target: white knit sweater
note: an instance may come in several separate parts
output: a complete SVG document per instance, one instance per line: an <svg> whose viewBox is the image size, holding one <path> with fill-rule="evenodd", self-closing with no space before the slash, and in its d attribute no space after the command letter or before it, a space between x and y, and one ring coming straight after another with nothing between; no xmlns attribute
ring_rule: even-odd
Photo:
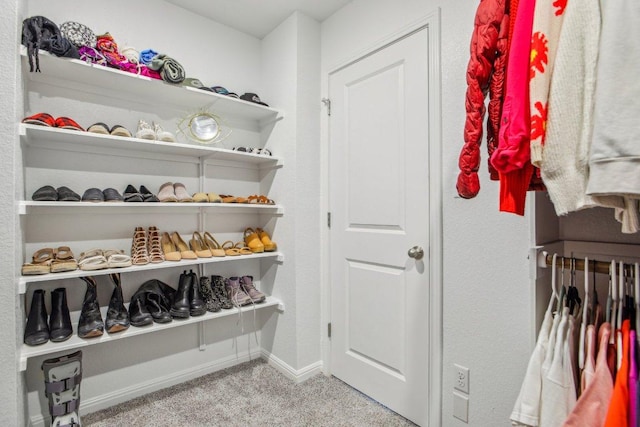
<svg viewBox="0 0 640 427"><path fill-rule="evenodd" d="M542 159L541 174L558 216L593 205L593 201L585 194L589 175L588 161L592 135L593 111L601 20L599 0L585 0L581 1L568 1L559 38L550 90L546 136Z"/></svg>

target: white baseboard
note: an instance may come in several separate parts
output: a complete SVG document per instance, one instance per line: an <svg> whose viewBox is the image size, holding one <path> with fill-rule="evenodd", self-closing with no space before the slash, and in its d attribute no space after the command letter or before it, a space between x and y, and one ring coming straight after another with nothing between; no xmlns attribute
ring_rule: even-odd
<svg viewBox="0 0 640 427"><path fill-rule="evenodd" d="M305 381L318 373L322 372L322 368L323 364L321 360L313 363L307 366L297 370L277 357L262 348L262 357L272 366L284 375L297 383L300 383Z"/></svg>
<svg viewBox="0 0 640 427"><path fill-rule="evenodd" d="M242 363L262 357L263 353L258 348L250 352L246 352L217 360L207 364L201 365L155 378L152 380L109 393L87 399L82 399L81 404L81 414L84 415L101 410L152 392L178 384ZM42 413L31 417L29 421L29 427L43 427L49 423L47 417L47 423Z"/></svg>

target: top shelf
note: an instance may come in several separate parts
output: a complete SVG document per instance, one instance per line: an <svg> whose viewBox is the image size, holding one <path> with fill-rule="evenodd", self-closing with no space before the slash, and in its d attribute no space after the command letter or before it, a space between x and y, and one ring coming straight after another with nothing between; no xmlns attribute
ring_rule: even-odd
<svg viewBox="0 0 640 427"><path fill-rule="evenodd" d="M186 108L193 109L206 107L223 116L227 115L242 119L256 121L262 126L276 120L281 113L276 109L258 104L194 88L170 84L163 81L99 65L84 62L76 59L62 58L52 55L45 51L39 51L40 73L29 72L29 67L26 49L21 49L22 64L28 79L32 81L58 85L102 95L117 96L151 104L169 104L182 109ZM114 88L118 88L115 94Z"/></svg>

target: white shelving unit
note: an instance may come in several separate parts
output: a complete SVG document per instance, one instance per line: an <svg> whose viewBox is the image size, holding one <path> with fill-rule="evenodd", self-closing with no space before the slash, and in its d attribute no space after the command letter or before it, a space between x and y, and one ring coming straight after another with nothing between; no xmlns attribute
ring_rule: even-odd
<svg viewBox="0 0 640 427"><path fill-rule="evenodd" d="M262 303L224 310L214 313L208 312L201 316L194 317L190 317L186 319L174 319L169 323L163 324L153 323L149 325L141 327L130 326L127 330L113 334L105 333L99 337L84 339L77 336L77 325L80 314L81 313L77 311L70 313L74 332L72 336L66 341L57 343L49 342L36 346L29 346L22 344L20 352L20 370L25 371L28 359L33 357L65 351L69 351L88 346L160 331L164 330L217 319L230 316L236 315L240 312L250 312L254 310L277 309L284 312L284 304L278 299L271 297L267 297L266 301ZM101 313L105 320L108 307L101 307Z"/></svg>
<svg viewBox="0 0 640 427"><path fill-rule="evenodd" d="M254 131L271 126L284 116L276 109L194 88L169 84L162 81L72 59L55 57L46 52L39 52L41 73L28 73L28 59L24 48L21 55L27 88L30 82L44 83L48 89L74 101L79 101L88 97L99 102L104 97L137 104L144 104L147 111L153 111L157 105L173 107L177 112L205 106L221 116L233 118L234 122L250 122ZM206 163L217 165L221 163L242 169L267 171L253 174L251 179L259 179L284 165L281 157L244 153L214 146L177 142L173 143L108 135L21 123L19 129L22 150L25 154L25 172L30 174L29 167L47 170L56 169L55 173L66 174L65 170L56 165L38 166L40 159L29 157L30 150L55 149L82 158L86 153L112 155L135 160L142 158L152 161L185 161L198 164L200 187L201 192L206 178L204 168ZM135 203L41 202L17 199L16 206L27 227L33 215L36 224L50 214L78 215L79 221L91 214L183 214L198 215L201 229L205 216L223 214L230 218L235 214L254 214L258 221L285 214L282 205L214 203ZM155 324L141 328L131 327L125 332L88 339L81 339L75 334L80 312L75 310L71 315L75 335L63 343L49 343L33 347L23 345L20 350L20 370L24 371L30 358L186 325L197 323L203 328L206 322L243 312L277 307L282 312L285 305L276 298L268 296L265 303L192 317L186 320L174 320L168 324ZM77 270L68 272L20 277L17 282L19 294L26 297L30 285L37 286L43 282L116 273L122 274L190 266L204 266L216 263L241 263L248 260L258 266L261 260L284 261L284 254L280 252L266 252L258 254L195 259L120 268L89 271ZM108 307L102 307L104 318ZM28 161L34 161L37 165L30 166ZM23 312L29 307L26 300ZM116 173L123 174L121 167ZM108 168L100 173L108 173ZM80 292L79 288L70 291Z"/></svg>

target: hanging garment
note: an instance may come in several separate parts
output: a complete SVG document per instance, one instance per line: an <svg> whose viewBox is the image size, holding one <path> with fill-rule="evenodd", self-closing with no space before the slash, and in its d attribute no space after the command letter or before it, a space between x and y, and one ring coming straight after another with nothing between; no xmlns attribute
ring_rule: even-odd
<svg viewBox="0 0 640 427"><path fill-rule="evenodd" d="M499 112L494 109L501 104L502 98L506 52L507 46L506 37L509 24L505 0L481 0L476 11L470 49L470 58L467 69L466 116L464 131L464 144L459 157L459 173L456 186L459 195L464 198L473 198L478 194L480 187L478 173L480 162L480 145L482 140L483 120L485 112L485 94L490 90L490 111L488 128L498 129L500 117Z"/></svg>
<svg viewBox="0 0 640 427"><path fill-rule="evenodd" d="M613 390L613 383L607 362L607 355L608 343L611 332L611 325L608 323L603 323L600 328L599 333L599 348L596 363L595 371L592 379L581 395L575 406L563 424L564 427L601 427L604 423L607 413L609 403Z"/></svg>
<svg viewBox="0 0 640 427"><path fill-rule="evenodd" d="M581 395L586 390L593 381L596 373L596 340L595 325L588 325L586 330L585 339L585 365L581 375Z"/></svg>
<svg viewBox="0 0 640 427"><path fill-rule="evenodd" d="M636 348L637 342L636 331L632 330L629 333L629 384L629 426L633 427L637 426L637 406L636 408L637 401L638 387L637 389L638 374L636 360Z"/></svg>
<svg viewBox="0 0 640 427"><path fill-rule="evenodd" d="M555 293L553 293L544 316L537 340L536 345L530 358L526 373L517 399L510 417L511 421L514 426L537 426L539 422L541 392L542 386L542 367L548 350L549 340L553 322L553 317L552 313L555 300Z"/></svg>
<svg viewBox="0 0 640 427"><path fill-rule="evenodd" d="M612 396L610 402L605 422L604 427L628 427L629 397L628 380L629 382L629 338L630 322L628 319L623 321L622 327L623 345L623 356L621 365L617 373Z"/></svg>
<svg viewBox="0 0 640 427"><path fill-rule="evenodd" d="M536 0L531 42L531 56L530 60L531 76L529 84L531 125L530 124L531 161L533 165L540 167L542 160L542 151L545 139L549 92L557 48L561 30L566 2L559 2L555 0Z"/></svg>
<svg viewBox="0 0 640 427"><path fill-rule="evenodd" d="M640 157L640 147L637 143L637 136L640 131L640 123L638 119L640 112L640 86L637 75L640 68L640 2L633 0L602 1L602 28L598 62L592 147L589 161L590 173L587 191L599 204L603 201L602 196L621 196L628 195L634 198L640 197L640 175L637 162Z"/></svg>
<svg viewBox="0 0 640 427"><path fill-rule="evenodd" d="M573 366L571 362L573 357L570 352L574 335L573 328L574 321L568 307L563 307L562 317L558 326L552 363L543 382L541 397L540 427L556 427L564 422L576 403L576 393Z"/></svg>
<svg viewBox="0 0 640 427"><path fill-rule="evenodd" d="M586 194L587 182L589 175L588 164L589 150L591 142L596 70L598 55L598 42L600 31L600 13L599 0L585 0L581 1L569 1L565 9L563 22L557 49L553 78L550 88L545 141L541 164L541 173L557 215L562 215L593 205L593 201Z"/></svg>
<svg viewBox="0 0 640 427"><path fill-rule="evenodd" d="M531 37L535 0L519 0L518 11L508 58L506 87L502 115L498 147L491 157L491 163L500 174L500 211L515 213L519 215L524 215L524 210L526 194L533 172L533 167L530 162L530 123L529 100L529 81Z"/></svg>

